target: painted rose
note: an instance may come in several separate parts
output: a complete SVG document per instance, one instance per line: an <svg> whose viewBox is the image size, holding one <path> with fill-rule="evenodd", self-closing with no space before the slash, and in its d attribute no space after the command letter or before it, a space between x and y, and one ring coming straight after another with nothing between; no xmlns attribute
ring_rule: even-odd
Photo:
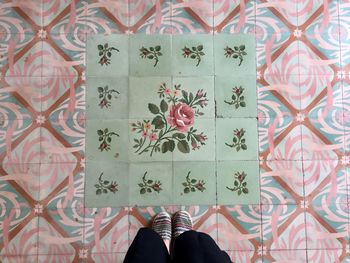
<svg viewBox="0 0 350 263"><path fill-rule="evenodd" d="M186 104L184 103L179 103L177 104L172 106L167 121L171 126L176 127L177 130L181 132L187 132L189 127L193 125L194 124L194 120L195 114L192 108Z"/></svg>

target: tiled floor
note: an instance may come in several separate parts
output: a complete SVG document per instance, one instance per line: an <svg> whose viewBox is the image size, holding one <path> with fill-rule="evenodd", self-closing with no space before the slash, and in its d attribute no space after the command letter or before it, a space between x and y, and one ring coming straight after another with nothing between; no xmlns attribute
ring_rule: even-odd
<svg viewBox="0 0 350 263"><path fill-rule="evenodd" d="M163 210L173 212L179 209L187 209L194 218L195 229L209 233L236 262L350 262L349 228L350 117L350 30L350 12L349 1L343 0L266 1L210 0L197 1L161 0L80 1L56 0L0 1L0 71L1 75L0 102L0 256L2 262L121 262L129 244L140 226L147 225L152 216ZM129 34L136 39L139 34L170 34L177 37L180 45L184 34L253 33L256 38L257 96L261 204L222 205L218 206L201 205L156 207L92 208L84 207L85 191L93 191L84 187L86 162L90 156L85 156L85 132L86 58L87 35L108 34ZM108 78L102 72L96 72L96 84L116 81ZM116 64L113 68L117 79L121 68ZM181 75L181 68L171 73ZM165 66L163 70L168 73L170 69Z"/></svg>

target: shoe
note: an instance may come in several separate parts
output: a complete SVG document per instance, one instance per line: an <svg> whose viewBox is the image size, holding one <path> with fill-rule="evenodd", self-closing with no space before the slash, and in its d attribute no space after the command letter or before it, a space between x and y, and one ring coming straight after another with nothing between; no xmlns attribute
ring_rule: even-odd
<svg viewBox="0 0 350 263"><path fill-rule="evenodd" d="M171 219L170 215L166 212L161 212L157 214L153 220L152 224L152 228L155 232L159 234L163 240L170 240L172 235L171 220Z"/></svg>
<svg viewBox="0 0 350 263"><path fill-rule="evenodd" d="M186 231L192 230L193 225L191 217L189 213L185 211L179 211L174 214L172 222L172 227L173 237L176 238L180 235Z"/></svg>

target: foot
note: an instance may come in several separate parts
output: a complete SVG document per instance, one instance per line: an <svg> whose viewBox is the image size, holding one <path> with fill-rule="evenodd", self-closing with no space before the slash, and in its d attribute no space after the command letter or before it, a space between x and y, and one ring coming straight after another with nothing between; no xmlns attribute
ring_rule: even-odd
<svg viewBox="0 0 350 263"><path fill-rule="evenodd" d="M159 234L164 241L170 241L172 234L171 223L171 219L170 215L166 212L159 212L153 220L152 227L152 228L155 232Z"/></svg>
<svg viewBox="0 0 350 263"><path fill-rule="evenodd" d="M173 219L172 229L173 233L173 237L176 238L183 233L187 231L192 230L192 226L193 226L191 217L189 213L185 211L179 211L174 214Z"/></svg>

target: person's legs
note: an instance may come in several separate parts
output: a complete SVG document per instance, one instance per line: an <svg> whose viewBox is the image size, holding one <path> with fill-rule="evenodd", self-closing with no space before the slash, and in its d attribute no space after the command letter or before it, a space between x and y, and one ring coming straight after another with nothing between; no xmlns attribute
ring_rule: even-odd
<svg viewBox="0 0 350 263"><path fill-rule="evenodd" d="M187 231L178 236L174 242L174 245L172 253L174 263L232 263L229 257L223 250L222 252L215 242L208 234L192 231Z"/></svg>
<svg viewBox="0 0 350 263"><path fill-rule="evenodd" d="M141 228L138 232L130 247L129 248L123 263L170 263L170 257L167 248L160 235L153 230L148 228Z"/></svg>
<svg viewBox="0 0 350 263"><path fill-rule="evenodd" d="M185 211L179 211L174 215L172 224L173 228L172 230L174 239L173 244L172 257L174 263L227 263L231 262L230 258L225 252L221 251L215 242L209 235L202 233L197 232L192 230L192 223L191 216Z"/></svg>

